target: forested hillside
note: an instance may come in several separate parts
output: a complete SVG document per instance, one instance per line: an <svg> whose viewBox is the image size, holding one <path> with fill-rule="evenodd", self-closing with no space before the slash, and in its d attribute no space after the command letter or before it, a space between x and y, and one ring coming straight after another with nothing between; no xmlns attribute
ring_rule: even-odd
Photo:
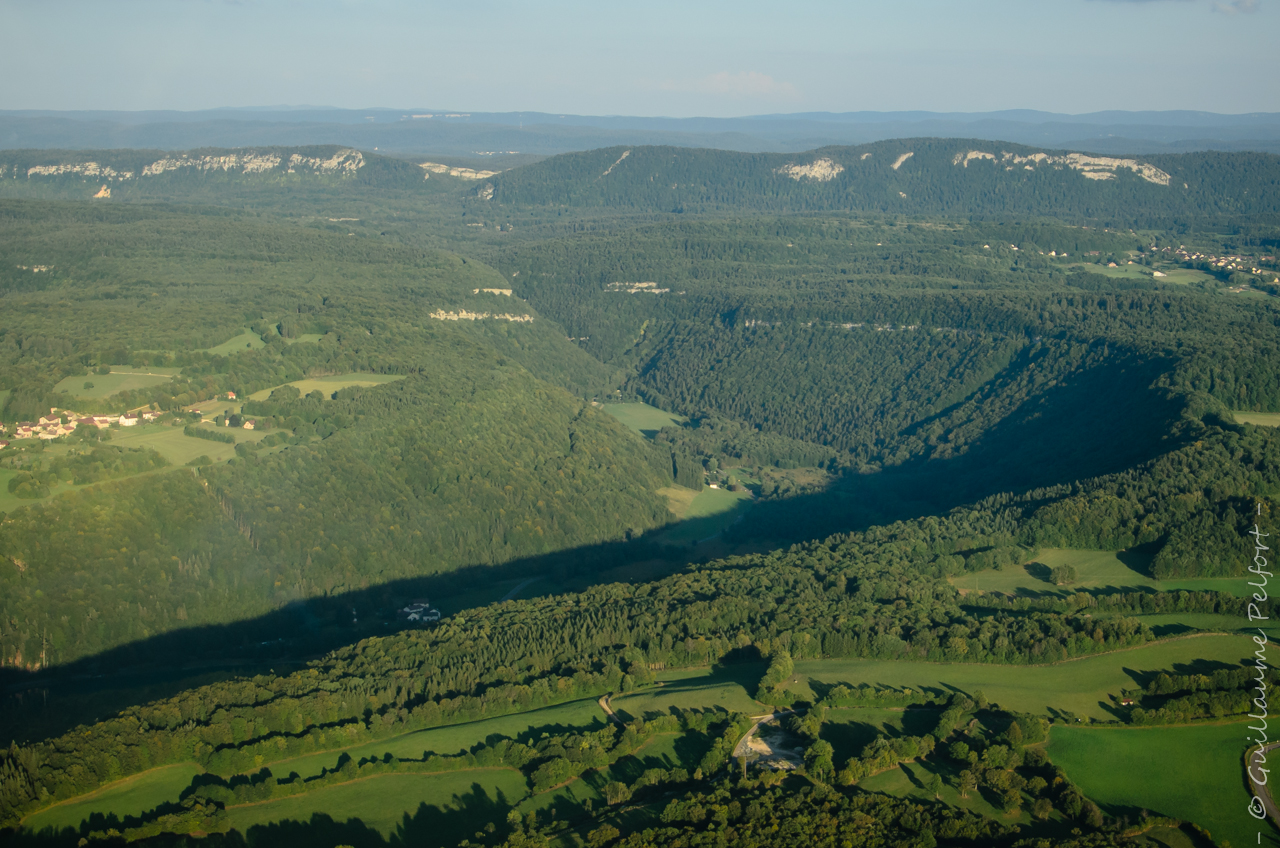
<svg viewBox="0 0 1280 848"><path fill-rule="evenodd" d="M803 154L758 154L665 147L610 148L562 155L500 175L492 181L492 203L518 207L567 207L685 213L754 211L796 213L852 209L889 214L1053 217L1133 226L1140 222L1275 215L1278 211L1275 188L1280 180L1280 156L1248 153L1203 153L1134 158L1093 156L970 139L901 139L854 147L823 148Z"/></svg>
<svg viewBox="0 0 1280 848"><path fill-rule="evenodd" d="M566 154L495 175L346 149L0 152L0 523L0 716L14 743L0 753L0 824L17 845L202 844L589 846L740 844L1107 846L1240 844L1239 718L1247 712L1250 528L1271 518L1280 484L1280 262L1280 159L1255 153L1105 158L971 140L903 140L785 155L645 147ZM1161 772L1173 750L1206 764L1182 797L1154 780L1149 795L1115 794L1109 756Z"/></svg>
<svg viewBox="0 0 1280 848"><path fill-rule="evenodd" d="M492 271L458 256L358 242L302 229L151 209L83 210L54 206L9 205L6 260L39 258L53 267L37 274L8 262L5 318L0 320L5 356L6 419L37 417L52 406L105 412L144 407L175 411L230 391L245 395L311 376L359 372L407 375L386 387L278 395L242 407L269 435L243 445L226 466L104 483L17 510L0 522L3 591L0 652L7 666L38 667L68 662L166 632L253 618L297 600L338 595L399 579L497 563L639 534L670 519L658 489L674 483L670 452L651 448L547 379L586 393L608 373L516 299L471 291L500 281ZM159 369L173 378L99 400L78 400L53 389L67 375L86 375L112 363ZM239 353L201 349L245 332L246 323L269 341ZM500 298L502 314L535 320L439 320L431 312L492 311Z"/></svg>

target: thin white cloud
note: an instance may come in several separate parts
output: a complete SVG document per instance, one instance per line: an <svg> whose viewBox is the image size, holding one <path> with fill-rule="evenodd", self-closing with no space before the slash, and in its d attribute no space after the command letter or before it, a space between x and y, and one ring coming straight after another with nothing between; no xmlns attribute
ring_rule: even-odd
<svg viewBox="0 0 1280 848"><path fill-rule="evenodd" d="M1221 2L1221 0L1216 0L1212 5L1213 10L1219 13L1229 15L1234 15L1244 13L1252 13L1257 11L1260 5L1259 0L1227 0L1227 2Z"/></svg>
<svg viewBox="0 0 1280 848"><path fill-rule="evenodd" d="M790 83L777 81L770 76L762 73L751 71L733 74L723 71L708 76L690 80L667 80L661 83L659 88L665 91L697 93L739 98L761 98L793 99L799 96L798 90Z"/></svg>

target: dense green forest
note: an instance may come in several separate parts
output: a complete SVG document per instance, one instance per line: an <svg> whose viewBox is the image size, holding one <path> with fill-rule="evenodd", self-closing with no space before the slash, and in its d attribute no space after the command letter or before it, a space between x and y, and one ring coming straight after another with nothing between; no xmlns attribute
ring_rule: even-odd
<svg viewBox="0 0 1280 848"><path fill-rule="evenodd" d="M1208 846L1201 819L1158 800L1140 810L1090 796L1098 784L1055 763L1060 728L1084 723L1069 685L1034 706L990 702L971 681L1100 661L1118 652L1184 659L1137 660L1089 724L1162 731L1237 719L1249 710L1248 644L1199 660L1177 638L1238 631L1249 622L1244 586L1253 522L1271 518L1280 483L1280 436L1261 422L1280 410L1275 156L1219 154L1107 159L969 140L908 140L790 155L650 148L590 150L471 180L352 149L0 152L0 418L11 445L0 448L0 675L11 745L0 753L0 822L18 845L118 841L386 845L385 833L352 821L298 821L245 832L245 808L346 793L356 783L478 774L472 801L440 799L438 828L406 809L424 844L545 845L1143 845L1152 828ZM123 779L149 780L154 771L185 775L163 801L37 833L25 824ZM965 683L918 687L800 674L801 664L939 667ZM787 710L776 724L795 752L789 773L739 756L759 713ZM155 423L92 425L43 441L17 429L53 412L64 418L151 410ZM477 724L495 732L426 749L403 740ZM838 714L857 710L903 712L873 731L850 731ZM119 674L147 681L76 699L79 684ZM409 602L429 600L444 610L438 623L396 617ZM702 673L733 678L741 696L680 683ZM1100 578L1072 554L1112 555L1120 565ZM891 774L920 775L917 787L877 790ZM626 707L684 691L667 709ZM525 794L487 796L490 777Z"/></svg>

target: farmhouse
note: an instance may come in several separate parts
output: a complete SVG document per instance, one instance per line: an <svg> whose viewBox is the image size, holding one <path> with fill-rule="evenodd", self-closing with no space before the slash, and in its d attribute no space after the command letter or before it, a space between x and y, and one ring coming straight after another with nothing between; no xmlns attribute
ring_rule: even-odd
<svg viewBox="0 0 1280 848"><path fill-rule="evenodd" d="M250 430L254 430L256 427L256 420L247 420L242 424L243 429Z"/></svg>
<svg viewBox="0 0 1280 848"><path fill-rule="evenodd" d="M430 623L439 621L442 613L431 607L426 599L412 601L408 606L397 611L397 619L413 623Z"/></svg>
<svg viewBox="0 0 1280 848"><path fill-rule="evenodd" d="M132 413L121 415L119 420L122 427L136 426L139 422L139 415Z"/></svg>

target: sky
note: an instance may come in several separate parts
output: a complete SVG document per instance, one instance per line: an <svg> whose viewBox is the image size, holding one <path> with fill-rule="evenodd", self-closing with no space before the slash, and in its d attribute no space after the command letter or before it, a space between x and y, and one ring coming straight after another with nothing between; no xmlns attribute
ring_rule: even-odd
<svg viewBox="0 0 1280 848"><path fill-rule="evenodd" d="M1025 108L1075 114L1106 109L1143 110L1190 109L1223 113L1280 112L1280 71L1274 49L1280 30L1280 0L917 0L767 3L756 0L655 0L651 2L476 0L446 3L414 0L0 0L5 49L0 52L0 109L192 110L222 107L305 105L692 117L815 111L903 110L976 111Z"/></svg>

